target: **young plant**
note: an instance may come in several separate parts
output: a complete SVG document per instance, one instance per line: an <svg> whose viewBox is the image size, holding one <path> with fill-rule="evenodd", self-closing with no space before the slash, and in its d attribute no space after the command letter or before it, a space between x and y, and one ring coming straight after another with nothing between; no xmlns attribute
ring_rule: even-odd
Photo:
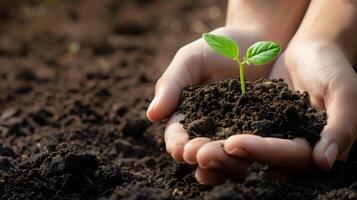
<svg viewBox="0 0 357 200"><path fill-rule="evenodd" d="M277 57L281 50L279 44L269 41L261 41L256 43L249 47L245 55L241 61L239 54L239 48L236 42L230 38L223 36L216 35L208 33L204 33L203 37L209 46L219 54L225 57L232 59L239 65L240 79L242 95L246 94L245 93L245 82L244 75L245 65L252 65L250 64L258 65L262 65L267 63L271 61Z"/></svg>

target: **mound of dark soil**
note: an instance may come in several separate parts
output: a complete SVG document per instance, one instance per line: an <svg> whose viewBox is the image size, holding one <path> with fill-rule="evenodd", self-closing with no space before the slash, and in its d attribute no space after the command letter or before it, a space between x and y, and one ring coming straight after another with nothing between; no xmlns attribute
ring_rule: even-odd
<svg viewBox="0 0 357 200"><path fill-rule="evenodd" d="M300 137L305 138L313 146L320 138L319 134L326 123L326 113L322 111L317 111L311 106L308 93L292 92L282 80L266 80L262 79L254 82L246 82L246 93L243 97L241 94L240 82L236 79L232 79L204 86L190 86L183 89L179 111L186 116L182 122L187 130L191 137L204 136L216 139L223 139L235 134L252 134L267 137L275 137L289 139Z"/></svg>
<svg viewBox="0 0 357 200"><path fill-rule="evenodd" d="M40 154L32 160L21 165L19 169L9 170L1 176L2 180L5 184L1 184L3 191L13 191L2 194L2 199L20 199L24 198L31 199L91 199L111 193L116 186L124 184L135 177L128 172L119 168L119 166L111 164L111 165L100 164L96 156L89 154L64 151Z"/></svg>

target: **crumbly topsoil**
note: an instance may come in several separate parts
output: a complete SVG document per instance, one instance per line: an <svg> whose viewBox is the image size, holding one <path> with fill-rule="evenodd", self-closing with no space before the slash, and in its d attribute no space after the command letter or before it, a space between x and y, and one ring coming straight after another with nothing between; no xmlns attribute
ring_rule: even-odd
<svg viewBox="0 0 357 200"><path fill-rule="evenodd" d="M182 121L184 125L191 137L203 136L218 139L223 139L236 134L252 134L267 137L275 137L287 139L291 139L299 137L305 138L312 146L319 140L321 131L326 123L326 113L323 111L317 111L311 106L308 93L303 93L291 91L282 79L278 80L273 80L261 79L254 82L246 81L246 94L242 97L239 79L230 79L203 86L190 86L183 89L179 111L185 115L185 119Z"/></svg>
<svg viewBox="0 0 357 200"><path fill-rule="evenodd" d="M21 1L9 0L0 0L0 200L28 199L33 200L62 200L127 199L131 200L192 199L271 199L275 200L346 199L356 197L357 165L356 149L352 147L352 152L346 163L337 162L330 172L315 172L300 176L301 180L295 180L288 183L262 180L259 168L254 170L246 180L241 182L232 180L215 187L205 187L197 183L194 177L195 167L175 162L166 151L163 136L165 123L150 123L146 118L145 113L154 93L155 82L168 62L179 47L201 35L198 31L205 29L210 30L224 23L224 16L216 17L225 12L226 2L210 0L182 0L178 1L156 0L108 0L54 1L48 6L44 0Z"/></svg>

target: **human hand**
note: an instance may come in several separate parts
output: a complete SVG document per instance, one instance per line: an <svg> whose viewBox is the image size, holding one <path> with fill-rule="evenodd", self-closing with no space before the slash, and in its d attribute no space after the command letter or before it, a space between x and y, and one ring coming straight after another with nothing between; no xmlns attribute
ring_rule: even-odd
<svg viewBox="0 0 357 200"><path fill-rule="evenodd" d="M174 115L169 122L165 134L165 139L168 152L172 155L175 160L192 164L198 164L198 169L195 175L199 181L206 184L214 184L225 179L225 177L230 177L241 178L245 176L246 170L252 162L258 162L267 164L272 168L269 173L279 177L287 177L284 171L293 172L300 172L310 169L313 165L312 151L307 142L301 139L290 140L286 140L274 138L262 138L257 136L247 135L238 135L230 137L226 140L209 142L209 138L198 138L188 141L188 137L187 133L179 122L183 117ZM320 109L328 109L329 117L331 108L336 110L336 104L331 104L332 108L327 106L327 101L337 102L338 106L341 102L330 97L331 93L345 90L350 91L357 91L354 87L357 87L355 74L352 67L338 46L329 43L317 42L308 42L297 42L290 45L283 55L279 58L270 74L270 78L284 78L293 89L297 89L303 91L307 91L311 94L311 98L313 105ZM355 136L350 137L349 134L343 135L345 129L342 129L340 136L333 139L327 139L331 134L322 134L322 140L318 143L314 153L314 159L317 165L324 169L330 168L338 153L338 149L346 149L345 153L352 144L351 142L344 148L344 141L340 143L339 138L347 137L347 142L354 141ZM326 126L323 133L336 129L337 122L329 120L331 127ZM231 73L235 73L235 64L227 64L227 69L232 69ZM352 97L352 109L357 107L354 107L353 100L357 96L353 92L346 96ZM335 145L329 148L325 145L333 140L337 140ZM346 86L339 90L335 90L335 82L339 85ZM191 78L191 82L185 84L202 83L201 78L193 82ZM203 82L208 82L217 79L203 79ZM229 75L220 77L218 79L231 77ZM175 90L181 93L182 87ZM351 125L346 125L341 128L351 127ZM339 69L333 64L337 64L341 67ZM341 80L349 80L340 84ZM266 66L265 70L269 70L269 66ZM260 73L262 77L267 73ZM167 95L171 97L174 92ZM166 91L172 92L172 88ZM163 85L168 86L167 82ZM298 67L303 65L307 67ZM336 120L340 120L338 116ZM165 80L165 73L163 77ZM341 119L346 122L344 118Z"/></svg>
<svg viewBox="0 0 357 200"><path fill-rule="evenodd" d="M281 0L265 2L259 1L241 1L233 0L228 2L226 27L218 29L211 33L228 36L236 40L240 47L241 51L246 51L249 46L258 41L267 40L278 42L282 48L284 48L296 30L307 8L309 1L295 1L291 2ZM180 49L177 53L171 64L156 84L155 97L149 107L147 114L148 118L152 121L156 121L171 116L175 110L177 106L181 92L184 86L191 84L201 84L223 79L238 77L238 68L234 62L214 53L202 39L200 39ZM188 137L187 133L179 122L181 116L173 115L166 128L165 135L166 148L175 160L183 162L185 161L192 164L197 164L197 158L202 158L202 165L207 164L207 159L211 155L202 153L202 156L197 157L197 153L201 146L208 142L209 138L198 138L188 141ZM245 71L245 76L247 80L254 80L261 77L265 77L269 74L271 67L271 63L257 68L247 68ZM196 176L200 181L200 174L210 173L210 169L203 173L204 169L198 168ZM220 147L220 151L215 151L215 156L219 156L224 153ZM224 163L231 163L227 159L223 156ZM212 142L213 146L218 144L223 141ZM235 170L234 165L230 169Z"/></svg>
<svg viewBox="0 0 357 200"><path fill-rule="evenodd" d="M284 78L292 88L307 91L311 94L312 103L319 108L326 109L329 116L328 124L323 131L321 140L312 151L306 142L302 139L288 140L273 138L262 138L257 136L241 135L232 136L225 141L208 142L208 138L198 138L188 142L188 137L186 132L178 122L181 116L175 116L169 121L166 131L165 138L168 150L176 160L197 164L196 178L201 182L207 184L214 184L224 180L227 176L239 178L243 176L249 164L253 161L268 164L272 170L267 172L284 178L287 171L300 172L309 169L313 166L313 161L321 168L326 169L330 168L336 157L343 159L347 155L349 148L355 139L355 125L352 120L357 107L353 101L356 96L356 75L351 66L351 48L342 49L343 44L347 47L355 47L350 43L355 40L341 36L355 33L354 26L348 26L354 23L354 4L347 4L343 2L326 2L322 1L313 2L304 18L300 33L294 43L290 43L289 47L274 66L269 78ZM197 41L180 50L168 69L158 83L156 89L156 96L148 111L148 117L153 121L169 116L174 110L178 102L180 90L187 84L205 83L219 79L237 76L233 63L229 63L211 52L206 47L202 46L202 42ZM283 20L290 28L275 32L274 24L278 26L283 23L275 23L284 18L278 17L265 24L265 36L271 40L275 36L280 39L287 35L281 44L286 44L301 15L304 5L294 14L286 9L279 9L284 16L290 12L291 16L295 16L295 20ZM241 42L248 41L252 33L260 33L259 30L247 31L241 31L245 37L240 37L239 30L236 36L243 40L239 42L243 48L248 46ZM255 75L247 75L248 80L257 77L266 75L270 66L266 66L260 72ZM228 17L228 22L238 23L243 22L240 17ZM343 14L331 15L327 10L342 10L347 10ZM327 26L332 20L337 27ZM256 14L261 12L249 12L242 15ZM317 16L321 19L316 23L312 23ZM273 18L258 18L262 21ZM253 42L265 38L257 37ZM309 67L300 69L301 64ZM234 10L238 6L228 6ZM270 11L262 6L262 11ZM250 11L250 7L241 11ZM310 38L310 40L301 40L301 38ZM321 4L328 9L321 9ZM259 16L270 16L266 13ZM203 67L210 70L202 71ZM257 19L255 16L247 19ZM247 24L254 24L254 20ZM335 39L339 40L338 46ZM246 74L251 74L249 69ZM279 169L275 174L274 169ZM232 5L235 1L229 1ZM228 12L232 13L243 13L241 12ZM197 70L195 65L200 66ZM347 96L343 99L339 97ZM330 27L329 31L325 30Z"/></svg>
<svg viewBox="0 0 357 200"><path fill-rule="evenodd" d="M180 49L176 55L172 62L157 83L155 90L155 97L148 110L147 115L150 120L155 121L168 117L174 112L179 102L181 91L185 86L192 84L201 84L223 79L238 77L239 71L235 62L218 55L201 39L200 39ZM165 132L165 140L167 150L175 160L192 164L197 164L196 153L201 146L210 140L207 138L195 138L189 142L187 133L179 122L182 116L173 115L167 125ZM230 28L221 28L212 32L221 35L225 35L233 38L240 44L240 48L244 51L252 44L256 42L264 39L259 33L259 31L241 30ZM258 68L246 68L246 76L248 80L254 80L260 77L267 76L271 68L271 64L262 66Z"/></svg>
<svg viewBox="0 0 357 200"><path fill-rule="evenodd" d="M305 171L314 168L315 165L320 168L325 170L330 169L336 159L345 160L348 153L356 138L357 132L357 123L355 120L357 116L357 75L343 52L346 52L335 43L315 40L311 41L300 41L298 40L291 43L286 50L279 58L271 71L270 78L283 78L289 85L292 89L309 92L312 104L319 109L326 109L328 116L327 124L321 134L321 139L312 150L306 142L301 139L289 140L285 140L274 138L263 138L251 135L238 135L232 136L224 142L224 151L228 156L233 157L231 165L235 165L236 162L249 160L269 165L272 172L280 177L286 177L293 173ZM208 183L213 178L220 180L224 180L224 174L201 173L201 178ZM231 177L238 177L245 173L237 170ZM217 162L219 158L215 158L211 156L209 162ZM220 170L226 173L227 169L221 166ZM201 156L199 151L197 156Z"/></svg>
<svg viewBox="0 0 357 200"><path fill-rule="evenodd" d="M313 160L318 167L325 170L330 169L336 159L345 160L351 147L356 139L357 133L357 124L356 120L357 114L357 75L352 66L351 56L346 55L346 50L335 42L314 40L302 41L298 41L292 43L285 56L285 59L278 62L272 71L272 76L283 76L289 83L291 87L297 90L309 92L311 101L314 106L320 109L326 109L328 117L327 124L321 133L321 139L316 145L313 150Z"/></svg>
<svg viewBox="0 0 357 200"><path fill-rule="evenodd" d="M357 115L357 75L344 53L345 51L335 43L316 40L309 41L295 41L290 44L285 52L279 57L270 74L270 78L283 78L293 90L309 91L312 104L319 109L326 109L328 116L327 124L321 134L321 139L312 150L308 143L302 139L287 140L275 138L264 138L252 135L234 135L224 141L210 142L204 141L203 145L199 143L196 155L198 167L196 178L201 182L207 184L215 184L228 178L241 178L245 176L247 167L253 162L267 164L270 169L267 176L278 178L285 178L295 173L300 173L312 169L316 166L325 170L329 169L337 158L341 160L346 159L349 150L355 141L357 133L357 124L354 120Z"/></svg>
<svg viewBox="0 0 357 200"><path fill-rule="evenodd" d="M274 138L263 138L255 136L239 135L233 136L227 139L224 144L224 150L230 156L242 160L251 160L269 165L271 169L278 169L278 174L302 172L317 166L322 169L330 169L336 159L345 160L351 147L355 141L357 133L357 124L356 120L357 110L357 75L350 63L355 64L357 53L355 35L357 31L356 24L357 15L356 8L357 4L343 1L331 1L317 0L311 2L302 22L289 45L273 67L270 78L284 78L292 89L309 92L312 104L317 108L326 110L328 117L327 124L321 134L321 139L313 149L299 139L293 140L282 140ZM203 173L203 177L209 180L209 173ZM216 173L210 177L220 176L222 180L223 175ZM225 167L219 171L224 172Z"/></svg>

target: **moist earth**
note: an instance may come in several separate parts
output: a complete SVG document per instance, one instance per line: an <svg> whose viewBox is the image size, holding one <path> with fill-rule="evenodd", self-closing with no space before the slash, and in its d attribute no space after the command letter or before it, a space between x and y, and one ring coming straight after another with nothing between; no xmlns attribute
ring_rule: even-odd
<svg viewBox="0 0 357 200"><path fill-rule="evenodd" d="M276 80L269 80L261 79L254 82L246 81L246 88L247 92L243 95L241 93L240 82L236 79L230 79L203 86L189 86L183 89L179 112L185 116L182 122L191 137L197 137L201 136L208 137L215 139L224 139L236 134L252 134L264 137L275 137L287 139L291 139L299 137L304 138L313 146L320 138L320 133L326 123L326 113L323 111L317 111L311 106L308 93L292 92L282 79Z"/></svg>
<svg viewBox="0 0 357 200"><path fill-rule="evenodd" d="M354 147L346 163L337 162L329 172L313 172L301 175L299 179L289 182L268 181L263 179L265 167L250 169L250 174L245 181L230 180L220 186L206 187L198 184L194 177L194 166L177 163L167 154L163 140L164 122L152 124L146 118L145 113L154 93L155 82L179 47L199 37L202 32L207 32L224 24L226 2L213 0L181 1L149 0L80 0L76 1L40 0L23 1L1 0L0 6L0 199L133 199L297 199L352 199L356 197L357 161Z"/></svg>

